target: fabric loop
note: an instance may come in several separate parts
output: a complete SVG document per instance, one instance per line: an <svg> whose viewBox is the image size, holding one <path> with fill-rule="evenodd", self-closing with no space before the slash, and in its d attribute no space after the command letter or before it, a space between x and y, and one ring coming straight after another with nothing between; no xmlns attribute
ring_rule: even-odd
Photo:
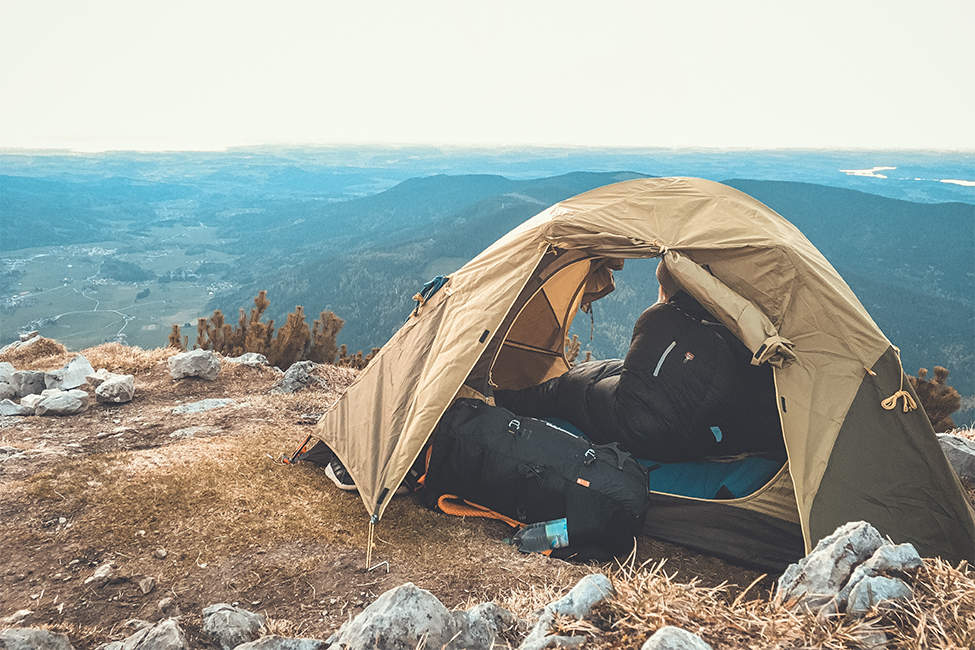
<svg viewBox="0 0 975 650"><path fill-rule="evenodd" d="M796 360L796 355L794 350L795 345L788 339L777 334L767 337L752 358L752 365L759 365L765 363L778 368L782 368Z"/></svg>

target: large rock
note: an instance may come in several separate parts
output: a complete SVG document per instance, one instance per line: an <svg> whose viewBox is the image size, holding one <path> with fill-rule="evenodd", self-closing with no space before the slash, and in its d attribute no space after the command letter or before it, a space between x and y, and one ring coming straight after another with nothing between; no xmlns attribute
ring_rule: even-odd
<svg viewBox="0 0 975 650"><path fill-rule="evenodd" d="M779 602L788 602L795 606L803 605L811 609L838 611L840 604L837 599L841 590L846 584L856 566L868 559L885 543L879 532L868 523L861 521L844 524L819 542L811 553L795 564L790 564L778 581L774 598Z"/></svg>
<svg viewBox="0 0 975 650"><path fill-rule="evenodd" d="M271 389L271 393L295 393L309 386L322 384L322 382L310 373L319 365L311 361L300 361L291 365L280 380Z"/></svg>
<svg viewBox="0 0 975 650"><path fill-rule="evenodd" d="M913 545L908 543L896 545L887 543L877 549L871 557L854 569L848 582L838 594L837 603L842 608L846 603L856 585L864 579L886 574L903 575L916 570L922 566L923 561Z"/></svg>
<svg viewBox="0 0 975 650"><path fill-rule="evenodd" d="M850 593L846 609L848 614L861 615L866 613L875 607L889 601L909 599L913 594L911 587L900 579L882 576L870 576L858 581Z"/></svg>
<svg viewBox="0 0 975 650"><path fill-rule="evenodd" d="M6 381L0 381L0 400L13 400L17 398L18 394L16 389L11 384Z"/></svg>
<svg viewBox="0 0 975 650"><path fill-rule="evenodd" d="M252 367L269 366L268 359L262 354L251 352L246 352L236 357L225 357L224 360L228 363L248 366Z"/></svg>
<svg viewBox="0 0 975 650"><path fill-rule="evenodd" d="M45 373L41 371L24 370L14 372L11 376L11 384L17 392L18 397L22 397L32 394L39 394L46 388L45 383Z"/></svg>
<svg viewBox="0 0 975 650"><path fill-rule="evenodd" d="M467 611L452 612L457 629L451 647L470 649L489 649L493 647L498 636L518 626L518 620L512 613L492 602L479 604Z"/></svg>
<svg viewBox="0 0 975 650"><path fill-rule="evenodd" d="M96 650L188 650L189 646L184 633L175 618L167 618L154 625L141 629L122 641L118 641L102 645Z"/></svg>
<svg viewBox="0 0 975 650"><path fill-rule="evenodd" d="M712 650L712 646L695 634L681 628L673 626L665 626L660 628L641 646L641 650Z"/></svg>
<svg viewBox="0 0 975 650"><path fill-rule="evenodd" d="M172 410L172 414L185 414L198 413L235 404L234 399L224 398L208 398L206 399L178 406Z"/></svg>
<svg viewBox="0 0 975 650"><path fill-rule="evenodd" d="M189 377L195 377L211 381L217 378L221 365L219 356L213 352L208 350L197 349L174 355L168 359L168 366L170 374L173 379L179 379Z"/></svg>
<svg viewBox="0 0 975 650"><path fill-rule="evenodd" d="M943 433L937 434L939 443L947 459L959 477L969 482L975 483L975 441L952 434Z"/></svg>
<svg viewBox="0 0 975 650"><path fill-rule="evenodd" d="M203 608L203 632L214 644L223 650L231 650L242 644L258 639L264 631L265 620L263 616L225 603L219 603Z"/></svg>
<svg viewBox="0 0 975 650"><path fill-rule="evenodd" d="M36 404L35 411L36 415L56 415L61 416L78 414L84 412L89 407L89 394L82 390L74 389L73 390L52 392L45 395L41 401Z"/></svg>
<svg viewBox="0 0 975 650"><path fill-rule="evenodd" d="M67 636L44 629L28 628L10 628L0 632L0 649L7 650L74 650Z"/></svg>
<svg viewBox="0 0 975 650"><path fill-rule="evenodd" d="M34 408L24 405L16 403L10 399L0 400L0 416L20 416L33 415L35 411Z"/></svg>
<svg viewBox="0 0 975 650"><path fill-rule="evenodd" d="M382 648L386 650L413 650L422 644L426 648L456 648L450 644L456 633L456 623L451 614L441 602L429 592L409 582L384 593L351 621L344 624L327 641L330 650L370 648Z"/></svg>
<svg viewBox="0 0 975 650"><path fill-rule="evenodd" d="M95 389L95 393L97 401L103 403L124 403L133 400L135 389L135 383L134 376L129 374L115 374L101 382Z"/></svg>
<svg viewBox="0 0 975 650"><path fill-rule="evenodd" d="M602 574L591 574L584 577L563 597L547 605L539 615L538 620L528 635L519 647L519 650L536 650L553 646L568 647L583 645L585 639L581 637L554 636L550 634L555 615L569 616L579 619L588 616L593 607L613 594L612 586L608 577Z"/></svg>
<svg viewBox="0 0 975 650"><path fill-rule="evenodd" d="M235 650L323 650L327 647L325 641L308 638L288 638L275 635L269 635L253 641L236 646Z"/></svg>
<svg viewBox="0 0 975 650"><path fill-rule="evenodd" d="M0 362L0 382L11 383L13 373L16 371L14 366L8 362Z"/></svg>
<svg viewBox="0 0 975 650"><path fill-rule="evenodd" d="M62 368L51 372L45 373L44 378L46 388L55 388L63 390L69 390L81 386L87 381L87 377L94 373L94 369L84 355L77 355Z"/></svg>
<svg viewBox="0 0 975 650"><path fill-rule="evenodd" d="M20 399L20 405L28 407L33 411L39 403L43 400L45 396L38 394L30 394L32 395L27 395Z"/></svg>

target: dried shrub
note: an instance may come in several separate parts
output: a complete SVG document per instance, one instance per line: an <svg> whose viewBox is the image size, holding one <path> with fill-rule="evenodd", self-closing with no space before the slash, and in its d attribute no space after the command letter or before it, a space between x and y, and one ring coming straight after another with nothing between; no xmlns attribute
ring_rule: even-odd
<svg viewBox="0 0 975 650"><path fill-rule="evenodd" d="M0 355L0 362L8 362L20 369L33 369L50 365L53 357L59 357L67 353L65 346L54 340L38 336L37 340L21 346Z"/></svg>
<svg viewBox="0 0 975 650"><path fill-rule="evenodd" d="M918 396L920 402L932 424L936 432L946 432L952 430L955 425L950 415L959 409L962 403L961 395L957 390L946 383L949 371L941 366L934 366L934 378L929 380L927 368L920 368L916 376L909 376L909 380Z"/></svg>
<svg viewBox="0 0 975 650"><path fill-rule="evenodd" d="M177 324L173 324L168 340L168 346L183 352L187 349L188 341L188 337L182 336L180 326Z"/></svg>
<svg viewBox="0 0 975 650"><path fill-rule="evenodd" d="M147 349L123 345L116 342L103 344L83 350L82 354L86 357L94 368L104 368L112 372L127 374L135 374L149 371L160 362L177 353L177 349L170 347Z"/></svg>

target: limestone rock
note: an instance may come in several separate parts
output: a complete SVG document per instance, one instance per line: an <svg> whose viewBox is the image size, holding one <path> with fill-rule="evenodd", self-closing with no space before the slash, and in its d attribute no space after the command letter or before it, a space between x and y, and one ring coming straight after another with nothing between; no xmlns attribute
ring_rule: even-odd
<svg viewBox="0 0 975 650"><path fill-rule="evenodd" d="M179 617L181 613L179 608L173 597L167 597L160 600L158 604L158 608L164 617L174 618Z"/></svg>
<svg viewBox="0 0 975 650"><path fill-rule="evenodd" d="M168 366L170 374L173 379L179 379L189 377L196 377L206 380L211 381L216 379L221 366L219 356L213 352L208 350L197 349L174 355L168 359Z"/></svg>
<svg viewBox="0 0 975 650"><path fill-rule="evenodd" d="M269 366L268 359L262 354L251 352L246 352L241 355L236 357L225 357L224 360L228 363L243 365L251 367Z"/></svg>
<svg viewBox="0 0 975 650"><path fill-rule="evenodd" d="M295 393L309 386L321 384L320 380L310 373L319 365L311 361L299 361L290 366L281 379L271 389L271 393Z"/></svg>
<svg viewBox="0 0 975 650"><path fill-rule="evenodd" d="M97 386L95 390L96 398L98 402L107 403L124 403L132 400L135 392L135 383L134 376L129 374L120 375L116 374L106 379Z"/></svg>
<svg viewBox="0 0 975 650"><path fill-rule="evenodd" d="M156 584L156 579L151 576L144 576L136 581L137 586L138 586L142 594L149 594L155 588Z"/></svg>
<svg viewBox="0 0 975 650"><path fill-rule="evenodd" d="M308 638L288 638L275 635L269 635L253 641L236 646L235 650L323 650L327 647L325 641Z"/></svg>
<svg viewBox="0 0 975 650"><path fill-rule="evenodd" d="M77 355L62 368L48 373L44 373L45 388L57 388L63 390L68 390L79 387L87 381L87 377L95 372L89 361L81 354Z"/></svg>
<svg viewBox="0 0 975 650"><path fill-rule="evenodd" d="M893 578L882 576L870 576L858 581L850 593L847 606L847 613L857 615L864 614L873 608L885 602L910 598L913 594L911 587L898 578Z"/></svg>
<svg viewBox="0 0 975 650"><path fill-rule="evenodd" d="M3 399L0 403L0 415L5 416L22 416L33 415L35 411L33 408L15 402L9 399Z"/></svg>
<svg viewBox="0 0 975 650"><path fill-rule="evenodd" d="M938 433L938 440L945 455L951 465L960 478L970 482L975 482L975 441L952 434Z"/></svg>
<svg viewBox="0 0 975 650"><path fill-rule="evenodd" d="M85 579L84 584L87 585L93 585L97 587L105 584L112 580L115 576L115 565L110 561L106 561L97 567L91 576Z"/></svg>
<svg viewBox="0 0 975 650"><path fill-rule="evenodd" d="M97 388L102 383L116 374L112 373L105 368L101 368L86 377L87 382L92 386Z"/></svg>
<svg viewBox="0 0 975 650"><path fill-rule="evenodd" d="M74 389L66 391L59 391L45 395L41 401L36 404L35 411L36 415L73 415L81 413L88 409L89 401L89 394L82 390Z"/></svg>
<svg viewBox="0 0 975 650"><path fill-rule="evenodd" d="M20 342L25 342L34 338L39 337L39 330L33 330L26 332L21 332L18 337Z"/></svg>
<svg viewBox="0 0 975 650"><path fill-rule="evenodd" d="M651 635L641 647L641 650L712 650L712 646L707 643L697 635L678 627L672 626L664 626Z"/></svg>
<svg viewBox="0 0 975 650"><path fill-rule="evenodd" d="M868 523L861 521L845 523L828 536L823 538L809 554L797 563L789 565L777 583L775 597L778 602L793 601L795 606L803 605L813 609L823 608L836 612L839 605L836 600L842 588L847 582L856 566L868 559L885 543L879 532Z"/></svg>
<svg viewBox="0 0 975 650"><path fill-rule="evenodd" d="M45 396L38 394L30 394L32 395L27 395L20 399L20 404L23 406L27 406L33 410L37 408L36 407Z"/></svg>
<svg viewBox="0 0 975 650"><path fill-rule="evenodd" d="M870 558L855 568L848 582L839 593L837 600L841 608L845 605L851 593L858 583L864 579L888 573L901 574L918 569L922 566L923 561L912 544L905 543L900 545L886 544L877 549Z"/></svg>
<svg viewBox="0 0 975 650"><path fill-rule="evenodd" d="M0 626L15 626L20 624L33 613L32 610L26 609L22 609L0 619Z"/></svg>
<svg viewBox="0 0 975 650"><path fill-rule="evenodd" d="M18 395L16 390L13 385L4 380L0 381L0 382L0 400L11 400L16 399Z"/></svg>
<svg viewBox="0 0 975 650"><path fill-rule="evenodd" d="M15 371L15 367L11 363L7 362L0 362L0 382L8 383L12 383L12 376Z"/></svg>
<svg viewBox="0 0 975 650"><path fill-rule="evenodd" d="M496 639L500 634L517 626L518 620L512 613L492 602L479 604L467 611L454 612L453 616L457 627L457 631L450 647L470 649L489 649L493 647Z"/></svg>
<svg viewBox="0 0 975 650"><path fill-rule="evenodd" d="M18 397L22 397L32 394L39 394L46 388L45 383L45 373L40 371L26 370L16 371L11 375L11 384L17 392Z"/></svg>
<svg viewBox="0 0 975 650"><path fill-rule="evenodd" d="M339 630L327 640L330 650L369 648L383 648L387 650L414 650L423 642L426 648L443 648L448 646L456 632L456 625L451 614L441 602L429 592L410 583L406 583L384 593L352 620L342 625Z"/></svg>
<svg viewBox="0 0 975 650"><path fill-rule="evenodd" d="M28 628L10 628L0 632L0 648L7 650L73 650L73 646L71 645L67 636L44 629Z"/></svg>
<svg viewBox="0 0 975 650"><path fill-rule="evenodd" d="M594 606L612 595L613 591L609 578L602 574L591 574L584 577L563 597L547 605L539 615L538 621L520 646L518 650L536 650L556 645L563 647L583 644L585 639L581 637L571 637L553 636L549 634L551 630L555 615L571 616L580 619L588 615Z"/></svg>
<svg viewBox="0 0 975 650"><path fill-rule="evenodd" d="M198 413L235 404L234 399L224 398L208 398L196 402L180 405L172 410L172 414L183 414Z"/></svg>
<svg viewBox="0 0 975 650"><path fill-rule="evenodd" d="M203 608L203 632L213 643L223 650L231 650L241 644L258 639L264 631L265 620L263 616L225 603L219 603Z"/></svg>
<svg viewBox="0 0 975 650"><path fill-rule="evenodd" d="M184 633L175 618L167 618L151 626L143 628L120 642L116 642L100 647L105 650L186 650L190 649Z"/></svg>

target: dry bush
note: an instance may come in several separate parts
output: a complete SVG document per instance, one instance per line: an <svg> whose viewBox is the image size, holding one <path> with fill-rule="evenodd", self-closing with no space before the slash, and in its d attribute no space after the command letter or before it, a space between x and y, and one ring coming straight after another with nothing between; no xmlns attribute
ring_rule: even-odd
<svg viewBox="0 0 975 650"><path fill-rule="evenodd" d="M917 375L908 377L917 394L921 404L936 432L944 432L949 431L955 427L954 423L950 415L959 409L962 403L961 396L957 390L946 383L949 371L941 366L934 366L934 377L929 380L927 376L928 372L926 368L920 368Z"/></svg>
<svg viewBox="0 0 975 650"><path fill-rule="evenodd" d="M64 345L54 340L38 336L38 341L19 347L0 355L0 362L9 362L17 369L32 369L45 368L60 365L57 358L62 357L68 353Z"/></svg>
<svg viewBox="0 0 975 650"><path fill-rule="evenodd" d="M112 372L128 374L142 373L150 370L161 361L167 359L179 351L171 347L166 348L144 349L114 342L103 344L83 350L82 354L86 357L94 368L105 368Z"/></svg>

